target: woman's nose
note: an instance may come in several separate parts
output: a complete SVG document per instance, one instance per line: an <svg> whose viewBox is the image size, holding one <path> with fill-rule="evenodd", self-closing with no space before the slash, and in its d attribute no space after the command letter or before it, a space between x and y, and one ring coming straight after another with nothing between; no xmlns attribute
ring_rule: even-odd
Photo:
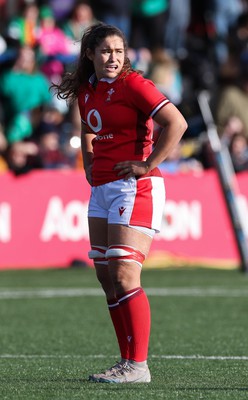
<svg viewBox="0 0 248 400"><path fill-rule="evenodd" d="M109 59L112 61L116 60L116 54L114 51L110 53L110 55Z"/></svg>

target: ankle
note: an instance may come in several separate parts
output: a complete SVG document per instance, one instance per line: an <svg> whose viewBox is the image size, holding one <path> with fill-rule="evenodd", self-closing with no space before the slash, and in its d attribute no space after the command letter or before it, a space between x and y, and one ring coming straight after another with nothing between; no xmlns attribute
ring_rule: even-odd
<svg viewBox="0 0 248 400"><path fill-rule="evenodd" d="M134 360L129 360L128 362L133 365L139 367L146 367L147 365L147 360L140 362L138 362Z"/></svg>

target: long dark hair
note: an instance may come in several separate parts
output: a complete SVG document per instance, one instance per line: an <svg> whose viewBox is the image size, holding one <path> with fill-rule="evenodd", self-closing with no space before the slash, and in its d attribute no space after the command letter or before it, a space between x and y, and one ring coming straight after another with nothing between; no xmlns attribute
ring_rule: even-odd
<svg viewBox="0 0 248 400"><path fill-rule="evenodd" d="M93 53L106 37L113 36L117 36L121 38L123 42L125 57L122 72L127 74L133 70L129 59L127 55L128 45L125 37L121 30L114 26L105 24L100 22L89 27L85 32L82 38L80 54L76 68L74 72L66 72L62 78L60 84L52 83L51 87L59 99L65 99L71 102L76 100L80 91L80 87L88 81L91 75L95 72L93 62L87 57L86 52L89 48Z"/></svg>

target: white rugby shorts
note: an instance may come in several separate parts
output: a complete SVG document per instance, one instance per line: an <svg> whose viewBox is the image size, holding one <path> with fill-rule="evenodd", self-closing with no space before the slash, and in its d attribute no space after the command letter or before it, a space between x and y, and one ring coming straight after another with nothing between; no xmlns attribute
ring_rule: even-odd
<svg viewBox="0 0 248 400"><path fill-rule="evenodd" d="M130 226L139 226L154 230L158 232L160 231L165 202L165 189L164 180L162 177L153 176L142 178L137 180L133 177L127 180L122 179L98 186L92 187L88 213L88 217L93 217L106 218L109 224L120 224Z"/></svg>

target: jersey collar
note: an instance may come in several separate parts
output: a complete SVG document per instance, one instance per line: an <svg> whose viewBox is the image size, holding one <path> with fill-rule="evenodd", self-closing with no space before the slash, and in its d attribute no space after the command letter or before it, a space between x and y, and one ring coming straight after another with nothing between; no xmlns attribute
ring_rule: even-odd
<svg viewBox="0 0 248 400"><path fill-rule="evenodd" d="M115 78L104 78L100 79L100 82L106 82L110 84L114 82L118 77L118 76ZM94 82L96 78L96 77L95 73L91 75L89 79L90 84L92 84L92 86Z"/></svg>

